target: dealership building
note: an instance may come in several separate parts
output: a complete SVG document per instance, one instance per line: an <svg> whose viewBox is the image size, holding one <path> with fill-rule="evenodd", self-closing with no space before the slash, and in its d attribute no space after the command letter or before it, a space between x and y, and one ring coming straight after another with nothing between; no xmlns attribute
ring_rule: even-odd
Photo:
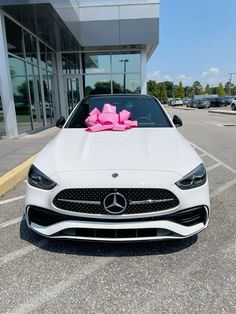
<svg viewBox="0 0 236 314"><path fill-rule="evenodd" d="M0 0L0 138L14 138L23 133L39 130L55 125L55 121L61 116L67 117L81 98L90 94L121 93L146 93L146 64L158 44L159 26L159 10L160 0L50 0L46 1L28 0Z"/></svg>

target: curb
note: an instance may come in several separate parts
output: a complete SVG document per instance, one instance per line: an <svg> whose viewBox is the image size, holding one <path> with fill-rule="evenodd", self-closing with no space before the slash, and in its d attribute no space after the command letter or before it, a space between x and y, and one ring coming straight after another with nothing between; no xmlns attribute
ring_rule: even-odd
<svg viewBox="0 0 236 314"><path fill-rule="evenodd" d="M29 168L36 156L37 155L33 155L25 161L9 171L4 174L0 177L0 197L2 196L11 189L19 182L23 180L26 176Z"/></svg>
<svg viewBox="0 0 236 314"><path fill-rule="evenodd" d="M177 109L188 110L194 110L197 108L186 107L172 106L173 109ZM171 106L170 105L170 107L171 107Z"/></svg>
<svg viewBox="0 0 236 314"><path fill-rule="evenodd" d="M207 112L212 113L226 114L231 115L236 115L236 111L232 111L222 110L210 110Z"/></svg>

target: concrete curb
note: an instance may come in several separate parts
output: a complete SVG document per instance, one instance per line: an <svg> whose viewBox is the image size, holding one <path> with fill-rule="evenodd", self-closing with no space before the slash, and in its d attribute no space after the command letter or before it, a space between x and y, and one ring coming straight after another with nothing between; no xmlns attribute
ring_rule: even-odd
<svg viewBox="0 0 236 314"><path fill-rule="evenodd" d="M26 176L29 168L36 156L35 154L28 159L14 168L9 171L0 177L0 197L2 196L11 189L19 182L23 180Z"/></svg>
<svg viewBox="0 0 236 314"><path fill-rule="evenodd" d="M179 106L181 107L177 106L170 106L171 108L176 109L189 110L195 110L196 108L187 107L183 107Z"/></svg>
<svg viewBox="0 0 236 314"><path fill-rule="evenodd" d="M236 111L221 110L210 110L207 112L212 113L225 114L232 115L236 115Z"/></svg>

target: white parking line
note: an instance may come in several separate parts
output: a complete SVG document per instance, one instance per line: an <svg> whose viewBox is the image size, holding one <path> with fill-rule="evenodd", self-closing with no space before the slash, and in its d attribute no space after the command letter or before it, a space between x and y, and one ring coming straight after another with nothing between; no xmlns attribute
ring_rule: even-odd
<svg viewBox="0 0 236 314"><path fill-rule="evenodd" d="M199 155L201 158L205 156L208 156L206 155L208 154L204 153Z"/></svg>
<svg viewBox="0 0 236 314"><path fill-rule="evenodd" d="M47 242L46 240L42 240L38 242L37 243L28 245L25 247L14 251L0 258L0 267L16 259L17 258L22 257L22 256L31 252L39 248L40 246L40 248L47 244Z"/></svg>
<svg viewBox="0 0 236 314"><path fill-rule="evenodd" d="M19 223L19 222L23 219L21 215L20 217L18 217L14 219L12 219L2 223L0 223L0 229L2 229L12 225L15 224Z"/></svg>
<svg viewBox="0 0 236 314"><path fill-rule="evenodd" d="M222 165L219 163L217 163L213 165L206 168L207 172L208 172Z"/></svg>
<svg viewBox="0 0 236 314"><path fill-rule="evenodd" d="M73 284L77 282L77 287L80 282L84 280L89 276L97 272L102 268L116 259L113 257L99 257L93 262L84 266L84 267L80 268L79 272L77 271L73 273L65 279L50 287L45 288L34 297L30 298L24 303L20 304L10 311L5 313L12 313L10 314L17 313L27 313L32 312L40 306L49 301L53 299L59 295L64 292L65 289L69 287Z"/></svg>
<svg viewBox="0 0 236 314"><path fill-rule="evenodd" d="M203 153L207 155L212 159L223 166L229 170L233 173L236 174L236 170L234 169L233 168L222 161L218 159L218 158L211 154L206 151L193 143L191 143L192 145Z"/></svg>
<svg viewBox="0 0 236 314"><path fill-rule="evenodd" d="M221 186L214 191L210 193L210 198L212 198L219 195L220 194L230 188L234 185L236 184L236 178L228 182L222 186Z"/></svg>
<svg viewBox="0 0 236 314"><path fill-rule="evenodd" d="M2 201L0 201L0 205L1 205L17 201L25 198L25 195L23 195L13 198Z"/></svg>

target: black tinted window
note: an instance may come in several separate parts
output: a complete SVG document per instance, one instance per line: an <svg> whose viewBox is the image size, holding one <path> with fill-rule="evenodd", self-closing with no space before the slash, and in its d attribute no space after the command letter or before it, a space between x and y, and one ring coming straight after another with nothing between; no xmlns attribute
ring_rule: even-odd
<svg viewBox="0 0 236 314"><path fill-rule="evenodd" d="M150 97L130 96L107 96L105 97L90 97L86 98L81 102L72 115L67 124L66 127L71 128L86 128L85 121L91 111L96 107L101 111L105 103L109 103L116 107L116 112L118 113L124 109L131 112L131 120L138 120L138 127L172 127L166 115L159 104L156 100Z"/></svg>

